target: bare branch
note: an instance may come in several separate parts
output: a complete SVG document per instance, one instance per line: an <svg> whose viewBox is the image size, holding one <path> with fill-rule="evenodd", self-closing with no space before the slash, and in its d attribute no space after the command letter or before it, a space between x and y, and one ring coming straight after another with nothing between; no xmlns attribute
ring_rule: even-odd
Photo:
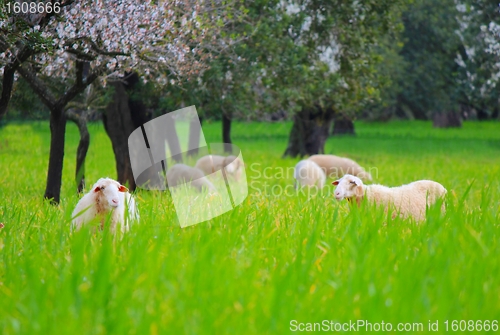
<svg viewBox="0 0 500 335"><path fill-rule="evenodd" d="M104 73L106 66L102 65L98 67L84 79L79 82L77 81L70 89L66 91L60 99L56 102L55 106L62 108L80 93L89 85ZM79 68L77 66L77 71L83 71L83 67Z"/></svg>
<svg viewBox="0 0 500 335"><path fill-rule="evenodd" d="M35 71L30 64L25 64L18 67L17 71L25 78L28 83L35 93L39 96L42 101L51 111L55 109L56 105L56 99L52 93L48 89L43 81L36 76Z"/></svg>

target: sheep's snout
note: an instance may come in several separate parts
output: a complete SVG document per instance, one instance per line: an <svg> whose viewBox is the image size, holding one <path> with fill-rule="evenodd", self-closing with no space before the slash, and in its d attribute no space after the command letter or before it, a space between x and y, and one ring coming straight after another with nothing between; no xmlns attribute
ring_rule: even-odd
<svg viewBox="0 0 500 335"><path fill-rule="evenodd" d="M123 195L122 196L123 192L120 189L120 187L114 187L114 185L110 186L109 186L102 190L103 194L107 200L109 206L115 208L120 206Z"/></svg>
<svg viewBox="0 0 500 335"><path fill-rule="evenodd" d="M234 161L232 162L226 166L226 171L229 173L234 173L236 170L236 165Z"/></svg>
<svg viewBox="0 0 500 335"><path fill-rule="evenodd" d="M343 200L344 198L344 196L340 190L335 190L334 193L335 198L339 201Z"/></svg>

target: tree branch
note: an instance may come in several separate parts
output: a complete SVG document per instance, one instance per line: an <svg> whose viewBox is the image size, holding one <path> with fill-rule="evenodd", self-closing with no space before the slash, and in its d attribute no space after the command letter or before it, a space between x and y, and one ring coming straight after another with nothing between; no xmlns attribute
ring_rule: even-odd
<svg viewBox="0 0 500 335"><path fill-rule="evenodd" d="M77 81L70 89L66 91L63 95L55 104L55 106L62 108L67 105L70 101L80 93L89 85L99 77L103 73L105 69L105 64L98 67L84 79L79 82ZM83 72L83 66L81 67L77 67L77 72L79 71ZM83 75L80 73L77 77Z"/></svg>
<svg viewBox="0 0 500 335"><path fill-rule="evenodd" d="M78 127L80 134L80 140L77 151L77 155L75 177L75 181L77 186L77 190L80 194L83 190L85 185L85 163L86 155L88 150L90 139L89 133L87 127L87 112L83 110L80 110L80 114L77 110L70 108L66 110L66 115L67 119L73 121Z"/></svg>
<svg viewBox="0 0 500 335"><path fill-rule="evenodd" d="M39 96L42 101L51 111L55 109L56 105L56 99L46 86L44 82L35 75L35 72L31 65L27 64L19 67L17 70L26 80L35 93Z"/></svg>
<svg viewBox="0 0 500 335"><path fill-rule="evenodd" d="M6 40L5 40L3 36L0 36L0 50L1 52L5 52L10 46Z"/></svg>
<svg viewBox="0 0 500 335"><path fill-rule="evenodd" d="M14 76L15 72L20 66L24 62L34 53L33 49L27 46L23 46L17 55L14 56L11 60L4 68L3 78L2 83L2 91L0 101L0 118L6 114L7 108L11 98L14 81ZM2 37L0 40L0 46L3 50L4 47L8 48L8 44L7 44Z"/></svg>

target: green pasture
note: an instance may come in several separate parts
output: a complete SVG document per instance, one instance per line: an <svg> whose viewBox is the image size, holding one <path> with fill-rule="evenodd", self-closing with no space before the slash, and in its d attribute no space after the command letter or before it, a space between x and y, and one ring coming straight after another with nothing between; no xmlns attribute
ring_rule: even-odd
<svg viewBox="0 0 500 335"><path fill-rule="evenodd" d="M308 327L307 323L348 322L391 323L395 334L397 323L423 324L423 331L415 328L408 333L428 333L428 324L438 322L437 333L446 333L446 320L484 321L500 321L500 124L496 122L465 122L462 129L433 129L430 122L356 123L357 137L329 138L325 152L351 157L371 171L377 183L394 186L420 179L433 179L448 189L447 213L442 217L436 208L429 209L426 222L418 225L409 220L391 220L383 210L370 207L350 210L347 203L339 203L332 197L333 187L330 183L319 194L296 193L292 188L292 168L299 159L282 158L292 123L234 123L232 133L233 143L240 147L247 167L249 197L234 210L207 222L180 229L169 193L138 190L136 195L142 221L120 240L105 231L94 233L88 228L72 234L70 230L71 213L78 200L74 184L75 155L78 142L78 128L68 123L61 204L55 207L43 200L48 160L50 134L48 122L13 123L0 127L0 221L6 225L0 232L0 334L287 334ZM110 140L99 122L89 125L91 140L87 161L86 183L92 184L100 177L117 177ZM207 143L220 142L220 122L203 124Z"/></svg>

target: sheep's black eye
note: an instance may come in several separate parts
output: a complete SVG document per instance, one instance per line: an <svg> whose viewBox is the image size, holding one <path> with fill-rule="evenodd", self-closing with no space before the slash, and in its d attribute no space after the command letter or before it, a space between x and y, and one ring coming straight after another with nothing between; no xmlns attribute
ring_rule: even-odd
<svg viewBox="0 0 500 335"><path fill-rule="evenodd" d="M350 181L351 184L356 185L356 182L354 181Z"/></svg>
<svg viewBox="0 0 500 335"><path fill-rule="evenodd" d="M101 186L101 188L99 189L104 190L105 188L105 186Z"/></svg>

